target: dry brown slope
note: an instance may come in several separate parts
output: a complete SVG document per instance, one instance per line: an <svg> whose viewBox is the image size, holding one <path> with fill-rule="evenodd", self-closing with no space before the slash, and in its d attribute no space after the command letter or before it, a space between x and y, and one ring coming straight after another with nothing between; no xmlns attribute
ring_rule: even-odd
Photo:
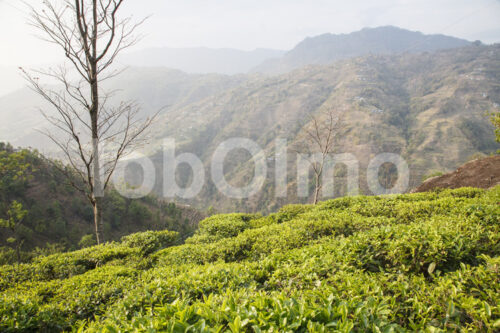
<svg viewBox="0 0 500 333"><path fill-rule="evenodd" d="M418 187L411 192L423 192L438 188L458 188L463 187L490 188L500 184L500 156L493 156L485 158L473 160L463 165L453 172L439 176L433 177L425 181Z"/></svg>

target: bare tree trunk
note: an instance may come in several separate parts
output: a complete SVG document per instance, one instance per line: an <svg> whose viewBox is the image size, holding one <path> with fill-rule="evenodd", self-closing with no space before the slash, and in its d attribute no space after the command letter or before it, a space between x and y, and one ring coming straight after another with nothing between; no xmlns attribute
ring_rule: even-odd
<svg viewBox="0 0 500 333"><path fill-rule="evenodd" d="M92 202L94 210L94 221L95 225L97 245L105 241L102 232L102 223L103 225L102 216L102 198L104 194L103 191L100 176L99 149L98 145L97 126L97 117L93 116L97 114L97 106L91 114L91 120L92 134L93 146L92 150L93 158L93 185Z"/></svg>
<svg viewBox="0 0 500 333"><path fill-rule="evenodd" d="M316 205L318 201L318 195L319 189L316 185L316 187L313 200L313 204Z"/></svg>
<svg viewBox="0 0 500 333"><path fill-rule="evenodd" d="M102 201L101 203L102 198L97 197L94 201L93 203L94 221L96 240L98 245L104 242L103 229L102 208Z"/></svg>
<svg viewBox="0 0 500 333"><path fill-rule="evenodd" d="M317 203L319 199L319 193L321 186L320 179L320 175L316 174L315 181L315 191L313 201L314 206L316 203L317 205Z"/></svg>
<svg viewBox="0 0 500 333"><path fill-rule="evenodd" d="M93 201L95 202L94 207L94 219L97 245L104 242L103 231L102 208L102 198L104 194L101 183L100 174L99 147L99 130L98 126L99 116L99 92L97 72L97 30L94 30L91 40L91 54L89 58L90 68L91 102L91 106L90 110L92 142L93 165ZM97 1L93 0L93 20L94 27L97 27Z"/></svg>

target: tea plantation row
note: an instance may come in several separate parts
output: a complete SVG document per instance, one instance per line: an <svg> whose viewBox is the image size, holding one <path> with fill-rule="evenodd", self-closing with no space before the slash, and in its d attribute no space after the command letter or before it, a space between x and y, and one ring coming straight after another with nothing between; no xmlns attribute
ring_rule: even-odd
<svg viewBox="0 0 500 333"><path fill-rule="evenodd" d="M500 187L487 191L469 188L414 194L374 197L348 197L323 202L315 206L301 205L285 206L277 213L266 216L243 214L216 215L202 221L196 234L180 245L175 232L167 231L131 234L120 241L77 251L36 258L29 264L0 267L0 332L76 331L107 332L396 332L416 331L437 332L449 331L495 332L500 330Z"/></svg>

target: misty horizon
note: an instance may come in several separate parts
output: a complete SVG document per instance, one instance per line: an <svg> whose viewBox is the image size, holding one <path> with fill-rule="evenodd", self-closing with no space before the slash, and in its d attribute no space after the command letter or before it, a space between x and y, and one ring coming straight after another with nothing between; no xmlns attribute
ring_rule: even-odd
<svg viewBox="0 0 500 333"><path fill-rule="evenodd" d="M345 3L318 1L314 3L297 0L291 3L281 0L270 2L229 2L205 3L195 0L179 3L170 3L156 0L148 2L148 7L134 3L125 3L123 10L125 15L131 15L136 20L150 16L139 31L144 37L139 44L133 47L129 52L153 48L189 48L232 49L247 51L262 49L289 50L306 38L328 33L337 34L346 34L369 27L394 26L413 31L419 31L425 34L442 34L472 41L479 40L487 44L500 42L500 2L496 0L464 1L410 1L388 0L376 2L356 1ZM26 23L28 19L27 11L21 1L7 0L0 0L0 28L11 33L0 36L0 44L9 46L0 56L0 66L29 66L50 63L61 59L57 49L34 36L34 31Z"/></svg>

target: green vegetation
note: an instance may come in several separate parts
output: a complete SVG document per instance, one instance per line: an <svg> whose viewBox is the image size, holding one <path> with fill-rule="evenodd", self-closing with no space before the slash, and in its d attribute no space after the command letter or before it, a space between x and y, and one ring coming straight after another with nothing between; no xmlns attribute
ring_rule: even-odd
<svg viewBox="0 0 500 333"><path fill-rule="evenodd" d="M15 250L15 255L17 262L21 262L21 249L27 234L31 231L23 223L28 211L23 209L23 205L15 199L23 190L31 177L30 172L32 169L32 164L29 151L25 150L15 152L11 146L0 142L0 228L7 229L9 236L6 240ZM7 251L7 256L5 251L0 251L0 263L2 263L11 251Z"/></svg>
<svg viewBox="0 0 500 333"><path fill-rule="evenodd" d="M496 141L500 143L500 112L496 112L491 114L491 121L495 127L495 131Z"/></svg>
<svg viewBox="0 0 500 333"><path fill-rule="evenodd" d="M427 175L422 176L422 182L426 181L428 179L435 177L442 176L444 173L440 171L436 171L434 172L433 172Z"/></svg>
<svg viewBox="0 0 500 333"><path fill-rule="evenodd" d="M269 216L240 214L216 215L202 221L196 234L180 246L177 233L165 231L133 234L121 240L72 252L37 257L30 263L0 267L0 332L22 331L157 332L332 332L476 331L493 332L500 330L500 186L488 191L470 188L378 197L348 197L322 202L317 205L290 205Z"/></svg>
<svg viewBox="0 0 500 333"><path fill-rule="evenodd" d="M27 262L32 258L41 254L49 254L63 250L74 250L95 245L92 209L84 196L70 185L62 171L64 167L45 158L37 152L24 149L15 149L8 144L0 143L0 265L16 262ZM149 197L139 200L126 199L113 190L106 192L103 212L106 237L112 240L119 240L122 236L139 231L168 229L178 231L183 239L192 233L201 215L192 210L181 208L172 203L164 203L154 197Z"/></svg>

